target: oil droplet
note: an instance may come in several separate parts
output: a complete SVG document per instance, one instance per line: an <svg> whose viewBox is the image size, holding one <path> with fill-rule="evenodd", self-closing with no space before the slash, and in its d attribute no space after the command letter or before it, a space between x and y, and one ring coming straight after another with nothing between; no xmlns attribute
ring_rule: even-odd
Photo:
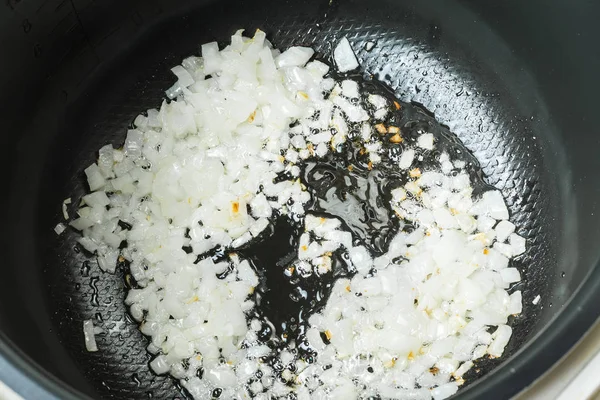
<svg viewBox="0 0 600 400"><path fill-rule="evenodd" d="M134 373L131 377L132 381L136 384L137 387L140 387L141 385L141 381L138 375Z"/></svg>
<svg viewBox="0 0 600 400"><path fill-rule="evenodd" d="M369 52L370 51L376 46L376 42L371 41L367 41L364 46L365 51Z"/></svg>
<svg viewBox="0 0 600 400"><path fill-rule="evenodd" d="M134 321L132 317L127 313L125 315L125 322L128 323L134 323Z"/></svg>
<svg viewBox="0 0 600 400"><path fill-rule="evenodd" d="M81 268L81 272L82 276L86 277L89 276L90 268L91 270L90 262L88 261L84 261Z"/></svg>
<svg viewBox="0 0 600 400"><path fill-rule="evenodd" d="M561 278L565 278L566 274L564 271L561 273Z"/></svg>
<svg viewBox="0 0 600 400"><path fill-rule="evenodd" d="M90 281L89 285L92 289L91 304L96 307L100 306L99 305L98 294L97 282L99 281L99 277L95 276L90 279Z"/></svg>

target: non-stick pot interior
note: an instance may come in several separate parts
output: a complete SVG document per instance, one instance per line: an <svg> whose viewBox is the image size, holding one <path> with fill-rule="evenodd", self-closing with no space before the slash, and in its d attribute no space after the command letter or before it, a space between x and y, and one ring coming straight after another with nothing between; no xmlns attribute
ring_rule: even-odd
<svg viewBox="0 0 600 400"><path fill-rule="evenodd" d="M74 245L75 231L56 237L52 228L62 219L61 200L72 196L75 205L86 189L82 170L95 160L97 149L106 143L121 146L126 129L140 111L159 106L173 78L168 70L185 56L199 53L199 44L214 40L225 42L237 28L262 29L279 49L296 44L312 46L321 58L329 59L333 43L345 35L350 39L361 62L361 69L392 87L400 99L420 103L453 131L478 158L489 183L502 189L519 232L528 239L529 251L514 263L526 280L513 290L523 290L524 312L512 320L514 335L502 359L481 361L466 379L469 383L509 358L551 322L595 265L599 250L590 244L598 241L597 217L593 213L600 192L590 173L599 169L600 159L590 155L596 140L590 138L592 124L576 125L577 115L587 112L585 106L578 107L590 89L574 76L575 87L549 86L551 78L540 66L545 57L555 60L542 51L514 52L514 33L502 33L527 12L526 5L502 16L503 8L471 10L464 3L432 2L427 4L385 1L304 1L216 2L212 3L182 2L176 8L167 2L28 2L11 2L1 17L7 21L0 40L6 41L12 32L19 35L10 46L15 54L2 79L2 112L8 129L4 134L10 183L5 211L7 256L0 292L0 326L4 335L30 357L60 379L91 396L122 399L182 397L182 393L172 379L149 372L146 341L126 312L124 269L113 275L102 274L94 260ZM107 332L98 337L98 353L85 352L81 321L94 318ZM563 64L549 67L559 71L580 66ZM368 52L364 46L367 41L377 44ZM555 99L571 93L579 97ZM539 295L542 301L534 305L532 300ZM20 30L10 31L18 21ZM547 19L556 15L546 10ZM543 40L534 35L527 40Z"/></svg>

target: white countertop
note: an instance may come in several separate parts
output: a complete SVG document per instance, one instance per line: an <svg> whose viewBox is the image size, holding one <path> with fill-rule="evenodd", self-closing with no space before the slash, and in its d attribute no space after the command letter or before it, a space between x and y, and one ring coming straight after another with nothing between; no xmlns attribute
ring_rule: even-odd
<svg viewBox="0 0 600 400"><path fill-rule="evenodd" d="M0 400L21 400L21 397L19 396L7 386L2 382L0 382Z"/></svg>
<svg viewBox="0 0 600 400"><path fill-rule="evenodd" d="M551 399L568 400L600 399L598 391L600 387L600 320L596 323L578 344L550 370L512 400L547 400Z"/></svg>

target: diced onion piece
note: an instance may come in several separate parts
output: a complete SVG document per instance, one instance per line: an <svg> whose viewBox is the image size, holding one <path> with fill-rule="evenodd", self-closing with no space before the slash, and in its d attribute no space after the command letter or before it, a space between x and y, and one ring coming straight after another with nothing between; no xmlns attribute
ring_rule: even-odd
<svg viewBox="0 0 600 400"><path fill-rule="evenodd" d="M90 190L95 191L101 188L105 185L105 180L101 173L100 169L99 169L97 164L94 163L84 170L85 172Z"/></svg>
<svg viewBox="0 0 600 400"><path fill-rule="evenodd" d="M432 150L434 147L434 139L433 134L429 133L425 133L425 134L420 135L417 141L418 146L424 149L428 150Z"/></svg>
<svg viewBox="0 0 600 400"><path fill-rule="evenodd" d="M159 355L153 359L150 363L150 367L157 375L161 375L166 373L170 370L170 366L165 356L161 355Z"/></svg>
<svg viewBox="0 0 600 400"><path fill-rule="evenodd" d="M209 74L213 74L221 69L222 57L219 53L218 43L214 42L210 42L212 43L207 43L201 46L201 50L204 63L204 73L208 75Z"/></svg>
<svg viewBox="0 0 600 400"><path fill-rule="evenodd" d="M510 295L510 302L508 308L508 312L512 315L516 315L521 313L522 311L522 296L521 291L516 291Z"/></svg>
<svg viewBox="0 0 600 400"><path fill-rule="evenodd" d="M507 283L512 283L520 281L521 279L519 271L515 268L505 268L500 271L501 276L503 280Z"/></svg>
<svg viewBox="0 0 600 400"><path fill-rule="evenodd" d="M475 203L471 210L472 213L476 215L483 215L491 217L498 220L507 220L509 217L508 210L500 192L495 190L491 191L488 191L483 194L480 200Z"/></svg>
<svg viewBox="0 0 600 400"><path fill-rule="evenodd" d="M69 219L68 208L68 204L71 204L71 199L70 197L66 199L65 199L62 204L62 209L63 217L66 221L67 220Z"/></svg>
<svg viewBox="0 0 600 400"><path fill-rule="evenodd" d="M83 323L83 329L85 345L87 352L94 352L98 351L98 349L95 337L95 328L92 320L84 320Z"/></svg>
<svg viewBox="0 0 600 400"><path fill-rule="evenodd" d="M512 251L512 255L517 256L523 254L526 250L526 239L514 233L512 233L509 237L509 241Z"/></svg>
<svg viewBox="0 0 600 400"><path fill-rule="evenodd" d="M195 81L194 79L188 71L182 66L179 65L172 68L171 71L176 75L178 79L178 83L181 88L186 88L193 84Z"/></svg>
<svg viewBox="0 0 600 400"><path fill-rule="evenodd" d="M431 394L434 400L441 400L451 396L458 391L458 386L456 382L451 382L439 386L431 390Z"/></svg>
<svg viewBox="0 0 600 400"><path fill-rule="evenodd" d="M488 349L489 354L494 357L500 357L502 354L512 334L512 330L509 326L505 325L500 325L493 334L493 340Z"/></svg>
<svg viewBox="0 0 600 400"><path fill-rule="evenodd" d="M404 151L403 151L400 158L399 163L398 165L400 169L405 169L403 170L409 169L412 165L415 155L415 151L412 149L408 149Z"/></svg>
<svg viewBox="0 0 600 400"><path fill-rule="evenodd" d="M508 238L515 230L515 225L508 221L504 220L499 222L495 228L496 234L496 239L500 242L505 242Z"/></svg>
<svg viewBox="0 0 600 400"><path fill-rule="evenodd" d="M276 58L275 62L278 68L298 66L304 66L310 59L314 53L314 49L307 47L291 47Z"/></svg>
<svg viewBox="0 0 600 400"><path fill-rule="evenodd" d="M60 235L65 231L66 227L63 223L59 223L55 226L54 230L57 235Z"/></svg>
<svg viewBox="0 0 600 400"><path fill-rule="evenodd" d="M358 61L350 44L347 38L343 37L338 43L334 50L334 60L336 64L338 70L343 73L356 69L359 65Z"/></svg>

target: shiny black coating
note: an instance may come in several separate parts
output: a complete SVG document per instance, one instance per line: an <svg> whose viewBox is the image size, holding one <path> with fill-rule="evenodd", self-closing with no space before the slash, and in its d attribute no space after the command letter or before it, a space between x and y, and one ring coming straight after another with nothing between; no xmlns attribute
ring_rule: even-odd
<svg viewBox="0 0 600 400"><path fill-rule="evenodd" d="M489 183L502 189L520 233L528 238L529 250L516 264L524 276L524 313L513 321L514 336L502 359L480 362L468 381L502 363L507 363L458 394L467 397L507 398L532 381L568 350L598 316L600 220L596 209L600 195L598 141L595 104L600 55L589 51L600 29L591 18L598 13L598 5L557 1L503 2L390 1L276 1L243 2L161 1L98 2L91 0L7 0L0 14L0 30L2 70L0 98L3 132L2 166L10 183L2 200L5 225L2 230L6 254L0 288L0 351L12 367L12 375L0 377L19 388L37 385L58 397L129 398L170 398L183 396L171 379L149 373L145 339L126 315L124 300L123 268L115 275L102 275L96 266L84 267L88 257L74 249L72 232L57 238L52 229L61 218L60 203L70 195L75 200L86 191L82 170L94 160L96 150L107 141L120 146L127 127L140 110L158 106L173 78L168 70L185 56L199 52L199 44L212 40L226 42L237 27L262 28L279 49L298 44L312 46L326 58L336 40L346 35L357 50L363 71L373 74L394 89L401 100L419 102L452 130L478 158ZM98 338L99 353L85 352L81 320L97 317L108 333ZM369 53L363 46L368 40L377 44ZM535 307L531 300L539 294L543 300Z"/></svg>

